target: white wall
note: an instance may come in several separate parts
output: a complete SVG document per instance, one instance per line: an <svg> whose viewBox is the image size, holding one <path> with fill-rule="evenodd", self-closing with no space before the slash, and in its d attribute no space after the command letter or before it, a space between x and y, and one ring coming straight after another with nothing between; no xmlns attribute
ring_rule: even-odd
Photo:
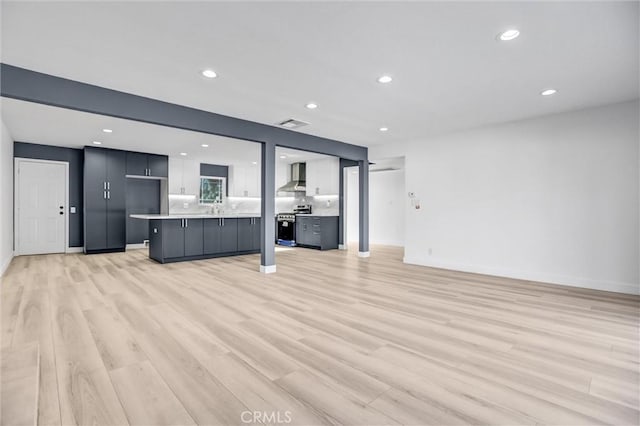
<svg viewBox="0 0 640 426"><path fill-rule="evenodd" d="M4 123L5 122L1 122L0 145L0 276L4 273L13 256L13 141Z"/></svg>
<svg viewBox="0 0 640 426"><path fill-rule="evenodd" d="M375 172L369 172L369 224L370 230L369 234L370 244L377 244L403 246L405 237L405 207L407 200L405 193L405 174L403 169Z"/></svg>
<svg viewBox="0 0 640 426"><path fill-rule="evenodd" d="M409 263L628 293L640 293L639 160L639 107L636 101L477 129L404 145L399 148L373 149L369 156L405 155L407 191L414 191L421 202L421 209L406 208L405 261Z"/></svg>

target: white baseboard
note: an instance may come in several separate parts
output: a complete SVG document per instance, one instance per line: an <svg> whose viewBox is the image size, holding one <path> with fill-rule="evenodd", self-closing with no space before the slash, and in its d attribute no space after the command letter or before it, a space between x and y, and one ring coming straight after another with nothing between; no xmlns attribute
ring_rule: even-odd
<svg viewBox="0 0 640 426"><path fill-rule="evenodd" d="M143 249L149 247L144 243L139 243L135 244L127 244L125 250Z"/></svg>
<svg viewBox="0 0 640 426"><path fill-rule="evenodd" d="M6 271L10 264L14 256L12 255L7 259L2 262L2 264L0 264L0 277L2 277Z"/></svg>
<svg viewBox="0 0 640 426"><path fill-rule="evenodd" d="M83 253L84 251L84 247L67 247L65 251L65 253L69 254L70 253Z"/></svg>
<svg viewBox="0 0 640 426"><path fill-rule="evenodd" d="M276 271L276 265L260 265L260 272L266 274L275 273Z"/></svg>
<svg viewBox="0 0 640 426"><path fill-rule="evenodd" d="M343 244L339 244L338 247L339 250L347 250L347 245Z"/></svg>
<svg viewBox="0 0 640 426"><path fill-rule="evenodd" d="M369 251L363 252L359 251L358 253L358 257L366 258L370 257L370 253Z"/></svg>
<svg viewBox="0 0 640 426"><path fill-rule="evenodd" d="M591 279L578 277L574 277L530 271L522 271L476 265L463 264L435 258L426 259L418 256L405 256L403 260L404 263L457 271L474 273L509 278L552 284L575 287L597 290L629 294L640 295L640 284Z"/></svg>

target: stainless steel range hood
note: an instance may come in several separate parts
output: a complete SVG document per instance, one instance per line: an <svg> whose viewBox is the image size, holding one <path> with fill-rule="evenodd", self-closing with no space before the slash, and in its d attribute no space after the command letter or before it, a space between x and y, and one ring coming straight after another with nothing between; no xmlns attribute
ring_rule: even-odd
<svg viewBox="0 0 640 426"><path fill-rule="evenodd" d="M277 189L277 192L306 192L306 163L293 163L291 166L291 179L288 183Z"/></svg>

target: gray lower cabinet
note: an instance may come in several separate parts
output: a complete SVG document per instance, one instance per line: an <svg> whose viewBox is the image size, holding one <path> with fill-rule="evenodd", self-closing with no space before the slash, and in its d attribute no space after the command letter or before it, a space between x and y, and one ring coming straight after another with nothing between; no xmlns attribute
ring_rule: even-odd
<svg viewBox="0 0 640 426"><path fill-rule="evenodd" d="M251 251L260 250L260 230L261 218L257 217L251 218L241 218L237 219L238 223L238 251Z"/></svg>
<svg viewBox="0 0 640 426"><path fill-rule="evenodd" d="M238 251L238 219L232 218L220 218L216 219L203 219L204 226L203 230L204 240L204 254L211 254L230 253Z"/></svg>
<svg viewBox="0 0 640 426"><path fill-rule="evenodd" d="M162 249L162 254L163 258L176 258L202 256L204 252L203 249L203 219L171 219L161 221Z"/></svg>
<svg viewBox="0 0 640 426"><path fill-rule="evenodd" d="M304 247L317 248L323 250L338 248L338 216L296 216L296 245Z"/></svg>
<svg viewBox="0 0 640 426"><path fill-rule="evenodd" d="M149 257L161 263L184 261L259 252L260 248L260 218L206 218L204 219L157 219L149 220Z"/></svg>

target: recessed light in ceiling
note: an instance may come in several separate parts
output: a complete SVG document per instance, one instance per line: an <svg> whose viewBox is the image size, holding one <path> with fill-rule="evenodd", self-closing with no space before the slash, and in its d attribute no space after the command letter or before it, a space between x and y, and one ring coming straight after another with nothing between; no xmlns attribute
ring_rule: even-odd
<svg viewBox="0 0 640 426"><path fill-rule="evenodd" d="M181 152L180 154L181 156L185 156L188 154L184 152Z"/></svg>
<svg viewBox="0 0 640 426"><path fill-rule="evenodd" d="M101 130L105 133L111 133L114 131L111 129L105 128Z"/></svg>
<svg viewBox="0 0 640 426"><path fill-rule="evenodd" d="M513 40L519 36L520 32L516 29L510 29L503 32L498 35L498 39L502 41L509 41Z"/></svg>
<svg viewBox="0 0 640 426"><path fill-rule="evenodd" d="M285 159L288 157L285 155L280 155L279 158L281 159Z"/></svg>
<svg viewBox="0 0 640 426"><path fill-rule="evenodd" d="M539 93L543 96L550 96L558 92L557 91L556 89L547 89Z"/></svg>
<svg viewBox="0 0 640 426"><path fill-rule="evenodd" d="M391 77L387 75L382 75L384 76L379 77L377 81L380 83L389 83L393 80L392 77Z"/></svg>
<svg viewBox="0 0 640 426"><path fill-rule="evenodd" d="M315 109L319 106L317 104L313 103L308 103L307 105L306 103L306 108L311 109Z"/></svg>
<svg viewBox="0 0 640 426"><path fill-rule="evenodd" d="M389 129L386 127L381 127L380 126L379 131L384 132L388 131Z"/></svg>
<svg viewBox="0 0 640 426"><path fill-rule="evenodd" d="M210 69L207 69L202 71L202 75L205 77L210 78L215 78L217 77L217 73L214 71Z"/></svg>
<svg viewBox="0 0 640 426"><path fill-rule="evenodd" d="M207 144L202 144L201 146L206 148L210 146Z"/></svg>
<svg viewBox="0 0 640 426"><path fill-rule="evenodd" d="M100 145L103 143L99 141L93 141L92 143L95 145Z"/></svg>

